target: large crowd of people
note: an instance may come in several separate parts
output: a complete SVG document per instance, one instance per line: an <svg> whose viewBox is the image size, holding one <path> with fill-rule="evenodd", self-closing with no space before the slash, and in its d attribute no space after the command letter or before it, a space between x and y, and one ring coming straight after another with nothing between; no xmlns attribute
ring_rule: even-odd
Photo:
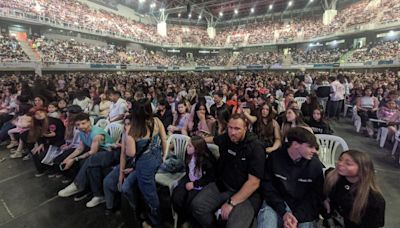
<svg viewBox="0 0 400 228"><path fill-rule="evenodd" d="M0 33L0 62L6 62L23 61L27 61L30 59L27 55L22 49L19 43L16 39L16 38L4 33Z"/></svg>
<svg viewBox="0 0 400 228"><path fill-rule="evenodd" d="M349 50L345 49L333 48L328 48L324 47L320 48L316 47L317 48L311 48L307 50L302 50L296 49L292 51L291 52L291 56L292 58L294 63L302 64L307 63L332 63L339 62L340 58Z"/></svg>
<svg viewBox="0 0 400 228"><path fill-rule="evenodd" d="M398 40L394 40L388 41L381 40L373 43L368 44L366 47L360 48L354 51L348 60L350 62L357 62L378 61L382 60L386 61L393 60L398 60L400 56L400 45Z"/></svg>
<svg viewBox="0 0 400 228"><path fill-rule="evenodd" d="M209 39L206 28L195 26L167 25L167 36L160 36L157 32L156 26L137 22L117 14L102 10L96 10L78 1L73 1L59 0L53 1L41 0L37 1L27 0L11 0L0 3L0 9L7 10L17 10L38 16L44 16L56 21L60 24L67 24L72 27L79 28L84 28L94 32L99 31L148 42L168 44L186 43L199 45L214 46L255 44L256 43L268 43L274 41L284 42L300 38L314 38L340 31L344 31L349 28L373 22L386 23L397 20L398 10L400 6L399 0L395 0L391 1L387 0L376 6L366 0L360 1L352 4L339 11L332 23L328 25L323 25L322 20L322 15L310 17L297 18L294 20L270 20L254 21L237 26L217 27L217 33L215 39Z"/></svg>
<svg viewBox="0 0 400 228"><path fill-rule="evenodd" d="M252 224L258 227L313 227L322 215L326 221L333 221L339 214L344 220L345 227L384 227L385 201L376 183L372 161L366 153L354 150L343 151L335 167L324 178L323 167L318 154L317 134L333 134L329 122L338 118L344 103L354 104L368 134L372 135L368 126L369 118L377 116L396 132L400 117L399 82L394 72L372 73L339 72L335 73L312 72L282 73L261 71L256 73L247 72L175 73L126 72L120 73L67 73L47 74L41 77L31 74L4 74L1 81L0 140L5 143L9 139L10 158L32 160L37 170L36 177L60 178L67 186L58 192L59 197L74 197L75 202L87 199L86 207L91 208L106 203L106 215L112 215L124 202L130 204L127 221L132 226L140 226L143 220L153 227L162 227L160 204L155 179L156 173L187 172L172 193L171 203L178 216L178 226L188 222L201 227L213 227L224 224L228 227L248 227ZM184 152L186 159L182 160L172 154L178 150L167 145L167 138L186 134L190 139ZM207 143L219 146L217 152L211 152ZM296 97L307 97L305 103L298 103ZM109 129L120 128L120 132Z"/></svg>

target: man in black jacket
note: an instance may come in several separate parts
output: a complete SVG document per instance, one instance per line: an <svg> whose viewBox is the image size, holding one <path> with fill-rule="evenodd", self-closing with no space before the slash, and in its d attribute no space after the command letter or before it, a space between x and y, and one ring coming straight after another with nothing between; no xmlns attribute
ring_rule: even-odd
<svg viewBox="0 0 400 228"><path fill-rule="evenodd" d="M314 227L313 222L318 219L318 215L322 204L323 194L323 166L319 159L314 155L317 153L318 145L315 136L307 130L301 127L297 127L290 130L287 137L289 141L280 150L270 154L267 161L264 180L262 182L261 189L265 202L259 213L258 220L258 227L268 228L269 227L301 228L306 227Z"/></svg>
<svg viewBox="0 0 400 228"><path fill-rule="evenodd" d="M213 139L214 143L219 146L220 156L217 163L216 181L209 184L201 191L197 195L192 202L192 211L194 216L201 225L203 227L209 228L216 227L217 219L227 223L227 227L231 228L235 227L240 228L245 228L249 227L261 204L261 198L257 190L260 184L260 180L263 176L265 159L265 152L257 138L254 134L247 131L247 124L245 118L239 114L233 114L228 124L228 133L218 136Z"/></svg>

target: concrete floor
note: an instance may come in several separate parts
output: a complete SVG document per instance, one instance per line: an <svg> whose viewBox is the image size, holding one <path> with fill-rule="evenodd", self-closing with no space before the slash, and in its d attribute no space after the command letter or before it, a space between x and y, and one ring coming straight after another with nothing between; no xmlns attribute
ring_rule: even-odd
<svg viewBox="0 0 400 228"><path fill-rule="evenodd" d="M12 160L8 159L8 151L3 147L0 151L0 158L5 157L7 159L0 163L0 227L9 228L42 228L53 227L62 228L72 227L76 228L85 227L91 227L112 228L121 227L122 221L120 214L107 217L103 214L104 207L103 205L96 208L88 209L85 206L86 201L79 202L75 202L70 198L66 199L58 197L57 192L64 186L59 179L50 179L46 176L39 178L34 177L35 172L32 161ZM396 228L400 227L400 218L399 214L400 206L400 166L390 157L390 151L392 146L389 142L386 149L380 149L376 141L356 133L348 120L343 120L331 124L337 135L344 138L348 143L350 148L368 152L375 162L378 180L386 201L386 228Z"/></svg>

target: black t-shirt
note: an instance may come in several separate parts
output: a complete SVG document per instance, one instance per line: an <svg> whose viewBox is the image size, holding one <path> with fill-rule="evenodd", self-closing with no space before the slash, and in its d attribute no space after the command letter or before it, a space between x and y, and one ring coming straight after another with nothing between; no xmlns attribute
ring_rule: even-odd
<svg viewBox="0 0 400 228"><path fill-rule="evenodd" d="M264 150L257 138L255 134L248 132L245 137L245 139L238 144L233 143L230 139L227 133L216 137L214 139L215 144L219 146L220 156L217 163L217 186L219 182L228 189L235 191L239 191L244 184L248 179L249 174L261 179L264 173L265 155Z"/></svg>
<svg viewBox="0 0 400 228"><path fill-rule="evenodd" d="M227 107L225 103L223 103L223 105L219 107L218 108L216 104L213 104L210 108L210 115L215 118L217 117L216 115L218 110L219 111L225 109L227 109Z"/></svg>
<svg viewBox="0 0 400 228"><path fill-rule="evenodd" d="M52 137L44 137L44 136L39 139L40 142L43 143L50 145L56 146L60 146L64 144L65 142L64 136L65 134L65 127L62 121L59 119L51 117L48 117L48 126L47 133L54 132L56 136Z"/></svg>

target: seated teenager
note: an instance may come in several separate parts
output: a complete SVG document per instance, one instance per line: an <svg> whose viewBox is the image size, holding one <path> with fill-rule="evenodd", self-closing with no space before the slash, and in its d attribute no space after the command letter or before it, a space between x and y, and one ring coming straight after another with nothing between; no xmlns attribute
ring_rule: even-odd
<svg viewBox="0 0 400 228"><path fill-rule="evenodd" d="M290 129L299 126L305 128L311 132L313 132L311 128L304 122L303 117L301 111L297 109L290 108L286 110L285 117L283 121L281 129L282 141L286 141L287 139L287 135Z"/></svg>
<svg viewBox="0 0 400 228"><path fill-rule="evenodd" d="M335 169L327 174L324 186L324 192L327 198L323 203L328 214L332 216L336 212L345 219L341 227L363 228L371 228L384 227L385 213L385 201L379 188L375 178L375 172L373 163L370 157L365 153L353 150L349 150L344 152L340 155Z"/></svg>
<svg viewBox="0 0 400 228"><path fill-rule="evenodd" d="M306 122L311 129L312 129L314 134L332 134L333 132L329 125L329 124L324 118L324 113L322 109L320 108L316 108L312 111L312 115L308 121L306 121Z"/></svg>
<svg viewBox="0 0 400 228"><path fill-rule="evenodd" d="M193 115L191 115L185 125L182 129L182 134L190 136L196 136L194 135L201 136L205 134L211 135L211 132L209 127L210 123L207 118L208 116L209 118L209 114L206 107L206 104L202 102L198 102L195 107Z"/></svg>
<svg viewBox="0 0 400 228"><path fill-rule="evenodd" d="M258 137L262 144L264 148L266 153L270 153L278 149L281 145L281 137L279 124L277 122L274 118L275 114L273 111L271 106L267 104L263 104L259 110L257 116L257 121L253 125L253 131Z"/></svg>
<svg viewBox="0 0 400 228"><path fill-rule="evenodd" d="M258 215L258 228L276 228L280 227L291 228L315 227L314 223L318 218L319 212L322 207L323 191L323 166L319 159L315 156L318 149L318 144L314 135L309 131L301 127L296 127L289 130L287 137L287 142L278 151L271 153L267 159L264 179L262 180L261 189L264 200L264 204Z"/></svg>
<svg viewBox="0 0 400 228"><path fill-rule="evenodd" d="M398 124L400 124L400 112L396 103L395 100L389 100L391 101L387 101L385 105L379 108L377 115L378 119L382 120L387 122L386 125L389 131L388 132L388 138L390 139L396 132L398 128Z"/></svg>
<svg viewBox="0 0 400 228"><path fill-rule="evenodd" d="M114 142L105 130L99 127L91 125L89 114L83 113L79 113L75 118L75 124L80 132L80 144L61 164L63 170L67 170L71 168L75 165L80 165L79 171L72 183L57 193L61 197L68 197L83 191L89 187L89 182L88 169L101 166L107 167L112 165L115 153L108 151L108 146ZM105 200L99 197L94 199L92 203L86 206L98 205ZM82 164L77 164L80 160Z"/></svg>
<svg viewBox="0 0 400 228"><path fill-rule="evenodd" d="M168 127L168 134L172 134L177 133L175 134L180 134L182 133L182 129L187 123L189 119L190 113L189 115L188 110L184 101L181 101L177 103L175 112L173 124L169 126Z"/></svg>
<svg viewBox="0 0 400 228"><path fill-rule="evenodd" d="M192 201L197 194L199 192L207 185L215 179L215 172L214 170L216 161L212 154L208 150L206 142L199 136L193 136L188 146L186 153L186 174L179 182L178 186L174 190L172 196L172 202L174 209L178 214L179 221L178 222L178 226L182 225L185 222L190 220L191 215L190 206Z"/></svg>
<svg viewBox="0 0 400 228"><path fill-rule="evenodd" d="M37 171L36 177L39 177L45 174L45 171L48 171L51 167L41 162L46 155L49 148L51 146L59 147L64 144L65 127L62 121L56 118L48 117L46 110L42 108L43 109L37 109L34 113L34 125L32 130L28 133L37 135L37 139L36 143L31 150L32 157Z"/></svg>

